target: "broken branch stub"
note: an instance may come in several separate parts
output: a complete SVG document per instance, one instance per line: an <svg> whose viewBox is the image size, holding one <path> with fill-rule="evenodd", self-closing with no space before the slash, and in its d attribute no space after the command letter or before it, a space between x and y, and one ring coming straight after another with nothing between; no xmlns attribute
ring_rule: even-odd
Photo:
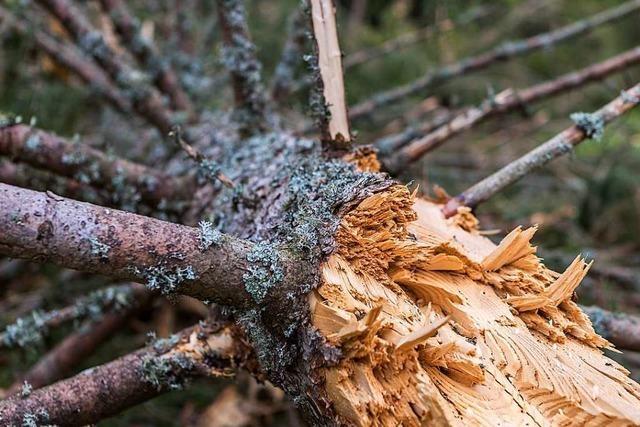
<svg viewBox="0 0 640 427"><path fill-rule="evenodd" d="M326 116L320 118L322 135L325 141L338 148L344 148L352 141L347 112L342 61L335 18L335 8L332 0L310 0L311 8L311 17L315 43L316 41L317 64L320 75L317 83L321 86L324 104L328 110Z"/></svg>

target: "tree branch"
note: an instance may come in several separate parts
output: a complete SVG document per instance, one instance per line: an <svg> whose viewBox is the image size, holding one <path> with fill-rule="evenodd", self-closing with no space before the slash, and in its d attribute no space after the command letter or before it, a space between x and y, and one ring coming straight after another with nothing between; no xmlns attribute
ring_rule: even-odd
<svg viewBox="0 0 640 427"><path fill-rule="evenodd" d="M152 74L155 86L168 96L171 103L172 108L185 112L191 117L194 113L194 108L181 86L178 78L167 60L162 58L153 44L140 34L138 19L132 16L125 3L120 0L100 0L100 4L105 13L109 15L118 34L126 47L138 60L147 71Z"/></svg>
<svg viewBox="0 0 640 427"><path fill-rule="evenodd" d="M8 425L23 425L24 420L32 419L38 424L47 424L71 426L80 426L94 423L171 390L180 388L189 379L200 376L232 375L238 368L256 369L251 350L235 327L216 328L210 325L199 325L194 328L183 331L172 340L161 342L103 365L89 369L73 377L33 392L25 398L17 396L0 402L0 420Z"/></svg>
<svg viewBox="0 0 640 427"><path fill-rule="evenodd" d="M93 90L108 101L117 111L128 115L132 109L131 104L124 94L116 87L112 83L102 70L84 57L73 47L59 41L40 29L35 29L24 20L12 14L5 7L0 7L0 21L6 22L20 34L33 39L37 46L58 63L74 73Z"/></svg>
<svg viewBox="0 0 640 427"><path fill-rule="evenodd" d="M397 173L409 163L418 160L425 154L437 148L453 137L476 126L489 118L523 108L529 104L548 98L585 85L591 82L603 79L614 73L619 72L629 67L640 63L640 46L598 63L593 64L580 70L565 74L555 79L520 90L507 90L496 96L485 100L477 107L470 108L458 115L452 118L449 122L405 146L398 152L390 155L384 162L386 169L392 173Z"/></svg>
<svg viewBox="0 0 640 427"><path fill-rule="evenodd" d="M341 54L338 37L333 0L310 0L312 25L316 44L317 61L318 71L320 75L316 80L319 86L318 91L322 93L322 102L327 111L320 118L320 124L323 140L338 148L343 148L351 142L351 136L347 112Z"/></svg>
<svg viewBox="0 0 640 427"><path fill-rule="evenodd" d="M612 22L640 9L640 0L631 0L621 5L604 11L585 19L546 33L542 33L522 40L507 42L487 52L462 59L453 64L448 65L429 73L414 81L380 93L351 107L349 117L354 120L368 116L380 107L396 102L410 95L416 95L427 88L459 76L484 69L500 61L504 61L533 52L576 37L586 33L604 24Z"/></svg>
<svg viewBox="0 0 640 427"><path fill-rule="evenodd" d="M640 317L622 313L614 313L595 306L581 306L581 308L589 317L595 330L598 334L612 343L618 348L633 351L640 351Z"/></svg>
<svg viewBox="0 0 640 427"><path fill-rule="evenodd" d="M428 39L438 34L450 31L457 27L470 24L474 21L487 16L490 10L485 6L478 6L462 14L455 22L449 19L445 19L436 23L411 32L402 34L379 45L354 52L345 56L343 63L345 70L384 56L401 50Z"/></svg>
<svg viewBox="0 0 640 427"><path fill-rule="evenodd" d="M240 125L242 135L248 136L265 131L268 127L267 112L267 105L261 75L262 65L257 59L255 46L251 40L246 20L245 8L242 0L217 0L218 14L223 36L224 44L222 55L224 63L231 75L234 93L236 109L236 119Z"/></svg>
<svg viewBox="0 0 640 427"><path fill-rule="evenodd" d="M579 115L572 117L576 123L551 139L463 192L459 195L449 200L443 209L445 216L449 217L455 215L460 206L475 207L503 189L521 178L531 171L546 164L553 159L571 152L573 148L588 138L600 138L605 125L616 119L636 106L640 103L640 84L637 84L597 111L592 114L578 113Z"/></svg>
<svg viewBox="0 0 640 427"><path fill-rule="evenodd" d="M296 68L302 63L304 47L307 37L307 17L302 7L298 7L291 16L288 27L288 35L283 48L280 59L276 67L273 78L271 92L272 97L276 102L281 103L290 95L293 89Z"/></svg>
<svg viewBox="0 0 640 427"><path fill-rule="evenodd" d="M65 199L50 193L42 193L0 184L0 253L6 256L52 262L62 266L82 271L101 274L120 280L146 282L149 288L166 293L177 292L203 300L212 300L221 304L247 310L273 302L276 307L286 304L288 292L307 278L304 264L287 253L263 244L252 243L219 233L207 223L202 223L200 229L171 223L130 213Z"/></svg>
<svg viewBox="0 0 640 427"><path fill-rule="evenodd" d="M176 178L145 166L105 154L84 144L71 142L57 136L26 125L19 124L0 128L0 155L10 156L14 161L23 162L35 167L45 169L59 175L74 179L82 183L110 191L124 200L133 189L135 195L152 206L181 199L193 189L195 181L189 178Z"/></svg>
<svg viewBox="0 0 640 427"><path fill-rule="evenodd" d="M68 0L37 0L37 2L59 20L83 51L94 59L118 85L124 89L131 100L136 111L164 135L168 133L175 120L171 112L166 109L159 94L145 82L142 74L125 64L105 41L101 33L94 29L79 10Z"/></svg>

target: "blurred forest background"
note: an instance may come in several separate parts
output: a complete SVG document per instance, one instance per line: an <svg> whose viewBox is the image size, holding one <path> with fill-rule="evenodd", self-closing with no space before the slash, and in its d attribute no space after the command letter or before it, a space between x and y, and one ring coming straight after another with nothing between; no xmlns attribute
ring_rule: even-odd
<svg viewBox="0 0 640 427"><path fill-rule="evenodd" d="M506 190L476 210L483 230L495 230L495 241L517 225L540 224L535 241L548 266L561 272L579 252L596 261L587 279L578 290L579 302L640 315L640 111L634 111L607 127L603 140L583 143L572 155L558 159ZM414 80L433 68L488 49L504 41L520 39L555 29L623 2L614 0L494 0L490 1L404 0L338 1L341 43L346 59L351 54L429 26L441 29L414 44L345 70L347 96L351 105L380 91ZM0 110L21 115L27 122L33 117L40 127L70 137L77 134L101 149L131 156L133 151L140 163L153 164L156 153L140 142L167 138L151 130L141 133L133 118L120 116L96 98L88 87L76 83L74 77L33 46L33 40L0 26ZM460 135L404 170L400 178L427 195L436 184L455 195L570 125L570 113L594 110L640 79L640 67L632 67L607 79L526 107L525 111L503 115ZM360 143L366 144L447 111L478 103L488 95L509 88L523 88L605 59L637 45L640 35L639 15L635 13L623 19L598 28L578 38L495 65L486 70L455 79L393 105L354 125ZM220 37L213 2L198 0L136 0L127 2L141 20L145 33L163 47L164 54L188 77L184 82L197 101L213 110L231 97L228 79L219 58ZM63 306L87 291L87 278L51 267L45 271L21 263L19 267L6 263L0 273L1 288L0 325L5 325L33 310ZM203 381L184 391L173 392L137 407L100 425L196 425L200 414L215 411L216 390L221 391L232 383ZM185 298L169 304L158 304L128 324L127 329L108 340L80 368L103 363L142 345L136 332L150 330L163 337L198 319L203 310ZM251 27L266 78L273 74L285 40L288 18L298 6L298 1L247 1ZM26 369L68 331L63 328L38 347L27 351L8 351L0 353L0 388L9 386L18 373L6 368L17 361ZM271 410L278 405L266 404L260 422L293 425L296 417L286 410ZM640 379L640 354L627 353L615 356ZM288 96L287 104L301 112L308 103L305 89ZM109 33L96 5L87 2L94 11L95 22ZM304 128L304 117L292 112L290 120ZM54 22L42 17L52 32L61 31ZM190 54L177 53L176 45L185 45ZM96 288L104 283L94 278ZM306 71L300 66L299 77Z"/></svg>

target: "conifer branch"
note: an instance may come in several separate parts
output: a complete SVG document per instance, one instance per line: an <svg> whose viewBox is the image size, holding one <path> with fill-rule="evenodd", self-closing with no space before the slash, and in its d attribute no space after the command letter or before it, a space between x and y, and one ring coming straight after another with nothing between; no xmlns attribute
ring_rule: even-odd
<svg viewBox="0 0 640 427"><path fill-rule="evenodd" d="M456 214L459 207L464 206L474 208L530 172L544 165L554 159L572 152L573 148L588 139L600 139L605 126L637 106L640 102L640 83L623 92L615 99L592 114L582 113L573 113L572 118L575 124L526 154L510 163L492 175L479 182L447 202L443 209L445 216L449 217Z"/></svg>
<svg viewBox="0 0 640 427"><path fill-rule="evenodd" d="M255 46L252 42L246 20L246 11L242 0L217 0L218 15L224 42L222 57L225 66L230 72L234 91L236 119L240 125L241 134L248 136L264 132L268 129L267 104L261 75L262 65L257 58Z"/></svg>
<svg viewBox="0 0 640 427"><path fill-rule="evenodd" d="M141 165L103 153L84 144L71 142L55 135L26 125L18 124L0 128L0 155L7 156L18 162L23 162L35 167L47 170L56 174L76 180L81 183L119 193L122 199L133 191L135 196L152 205L180 200L193 188L195 182L189 178L177 178Z"/></svg>
<svg viewBox="0 0 640 427"><path fill-rule="evenodd" d="M397 173L409 163L417 160L427 153L437 148L453 137L474 127L492 117L525 108L530 104L578 88L594 81L602 80L613 74L640 63L640 46L577 71L565 74L557 78L520 90L507 90L497 95L484 100L479 106L467 109L462 113L454 117L447 123L428 133L405 146L385 160L385 166L390 173Z"/></svg>
<svg viewBox="0 0 640 427"><path fill-rule="evenodd" d="M194 108L189 98L181 86L179 80L169 62L161 56L154 45L140 33L140 22L131 14L123 0L100 0L100 4L105 13L110 17L115 29L126 47L138 60L145 70L151 74L156 87L168 96L173 109L185 112L191 117L194 113Z"/></svg>
<svg viewBox="0 0 640 427"><path fill-rule="evenodd" d="M414 81L392 89L378 93L350 108L349 117L353 120L360 119L371 114L379 108L396 102L409 96L422 94L425 89L460 76L484 69L500 61L504 61L552 46L558 43L570 40L586 33L600 26L622 18L640 9L640 0L631 0L619 6L604 11L585 19L546 33L542 33L522 40L507 42L487 52L465 58L451 64L430 72Z"/></svg>

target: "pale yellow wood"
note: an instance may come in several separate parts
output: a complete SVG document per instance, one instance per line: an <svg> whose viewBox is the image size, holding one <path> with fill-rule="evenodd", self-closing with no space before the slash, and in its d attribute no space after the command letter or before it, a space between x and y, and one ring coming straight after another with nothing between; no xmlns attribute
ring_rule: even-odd
<svg viewBox="0 0 640 427"><path fill-rule="evenodd" d="M398 426L438 425L457 426L528 426L640 425L640 389L622 366L604 356L600 349L610 344L595 333L589 321L570 297L590 267L579 256L562 275L547 269L536 256L531 241L536 228L514 230L497 246L477 231L477 222L467 210L446 221L437 204L413 197L404 186L396 186L368 198L343 218L337 234L338 249L323 265L323 284L312 295L313 322L327 340L343 350L342 362L326 370L326 390L337 414L355 425Z"/></svg>
<svg viewBox="0 0 640 427"><path fill-rule="evenodd" d="M318 64L324 87L323 94L331 115L328 125L329 136L334 140L347 142L351 139L347 114L342 62L342 57L339 44L338 35L335 19L335 10L332 0L310 0L314 35L318 50Z"/></svg>

